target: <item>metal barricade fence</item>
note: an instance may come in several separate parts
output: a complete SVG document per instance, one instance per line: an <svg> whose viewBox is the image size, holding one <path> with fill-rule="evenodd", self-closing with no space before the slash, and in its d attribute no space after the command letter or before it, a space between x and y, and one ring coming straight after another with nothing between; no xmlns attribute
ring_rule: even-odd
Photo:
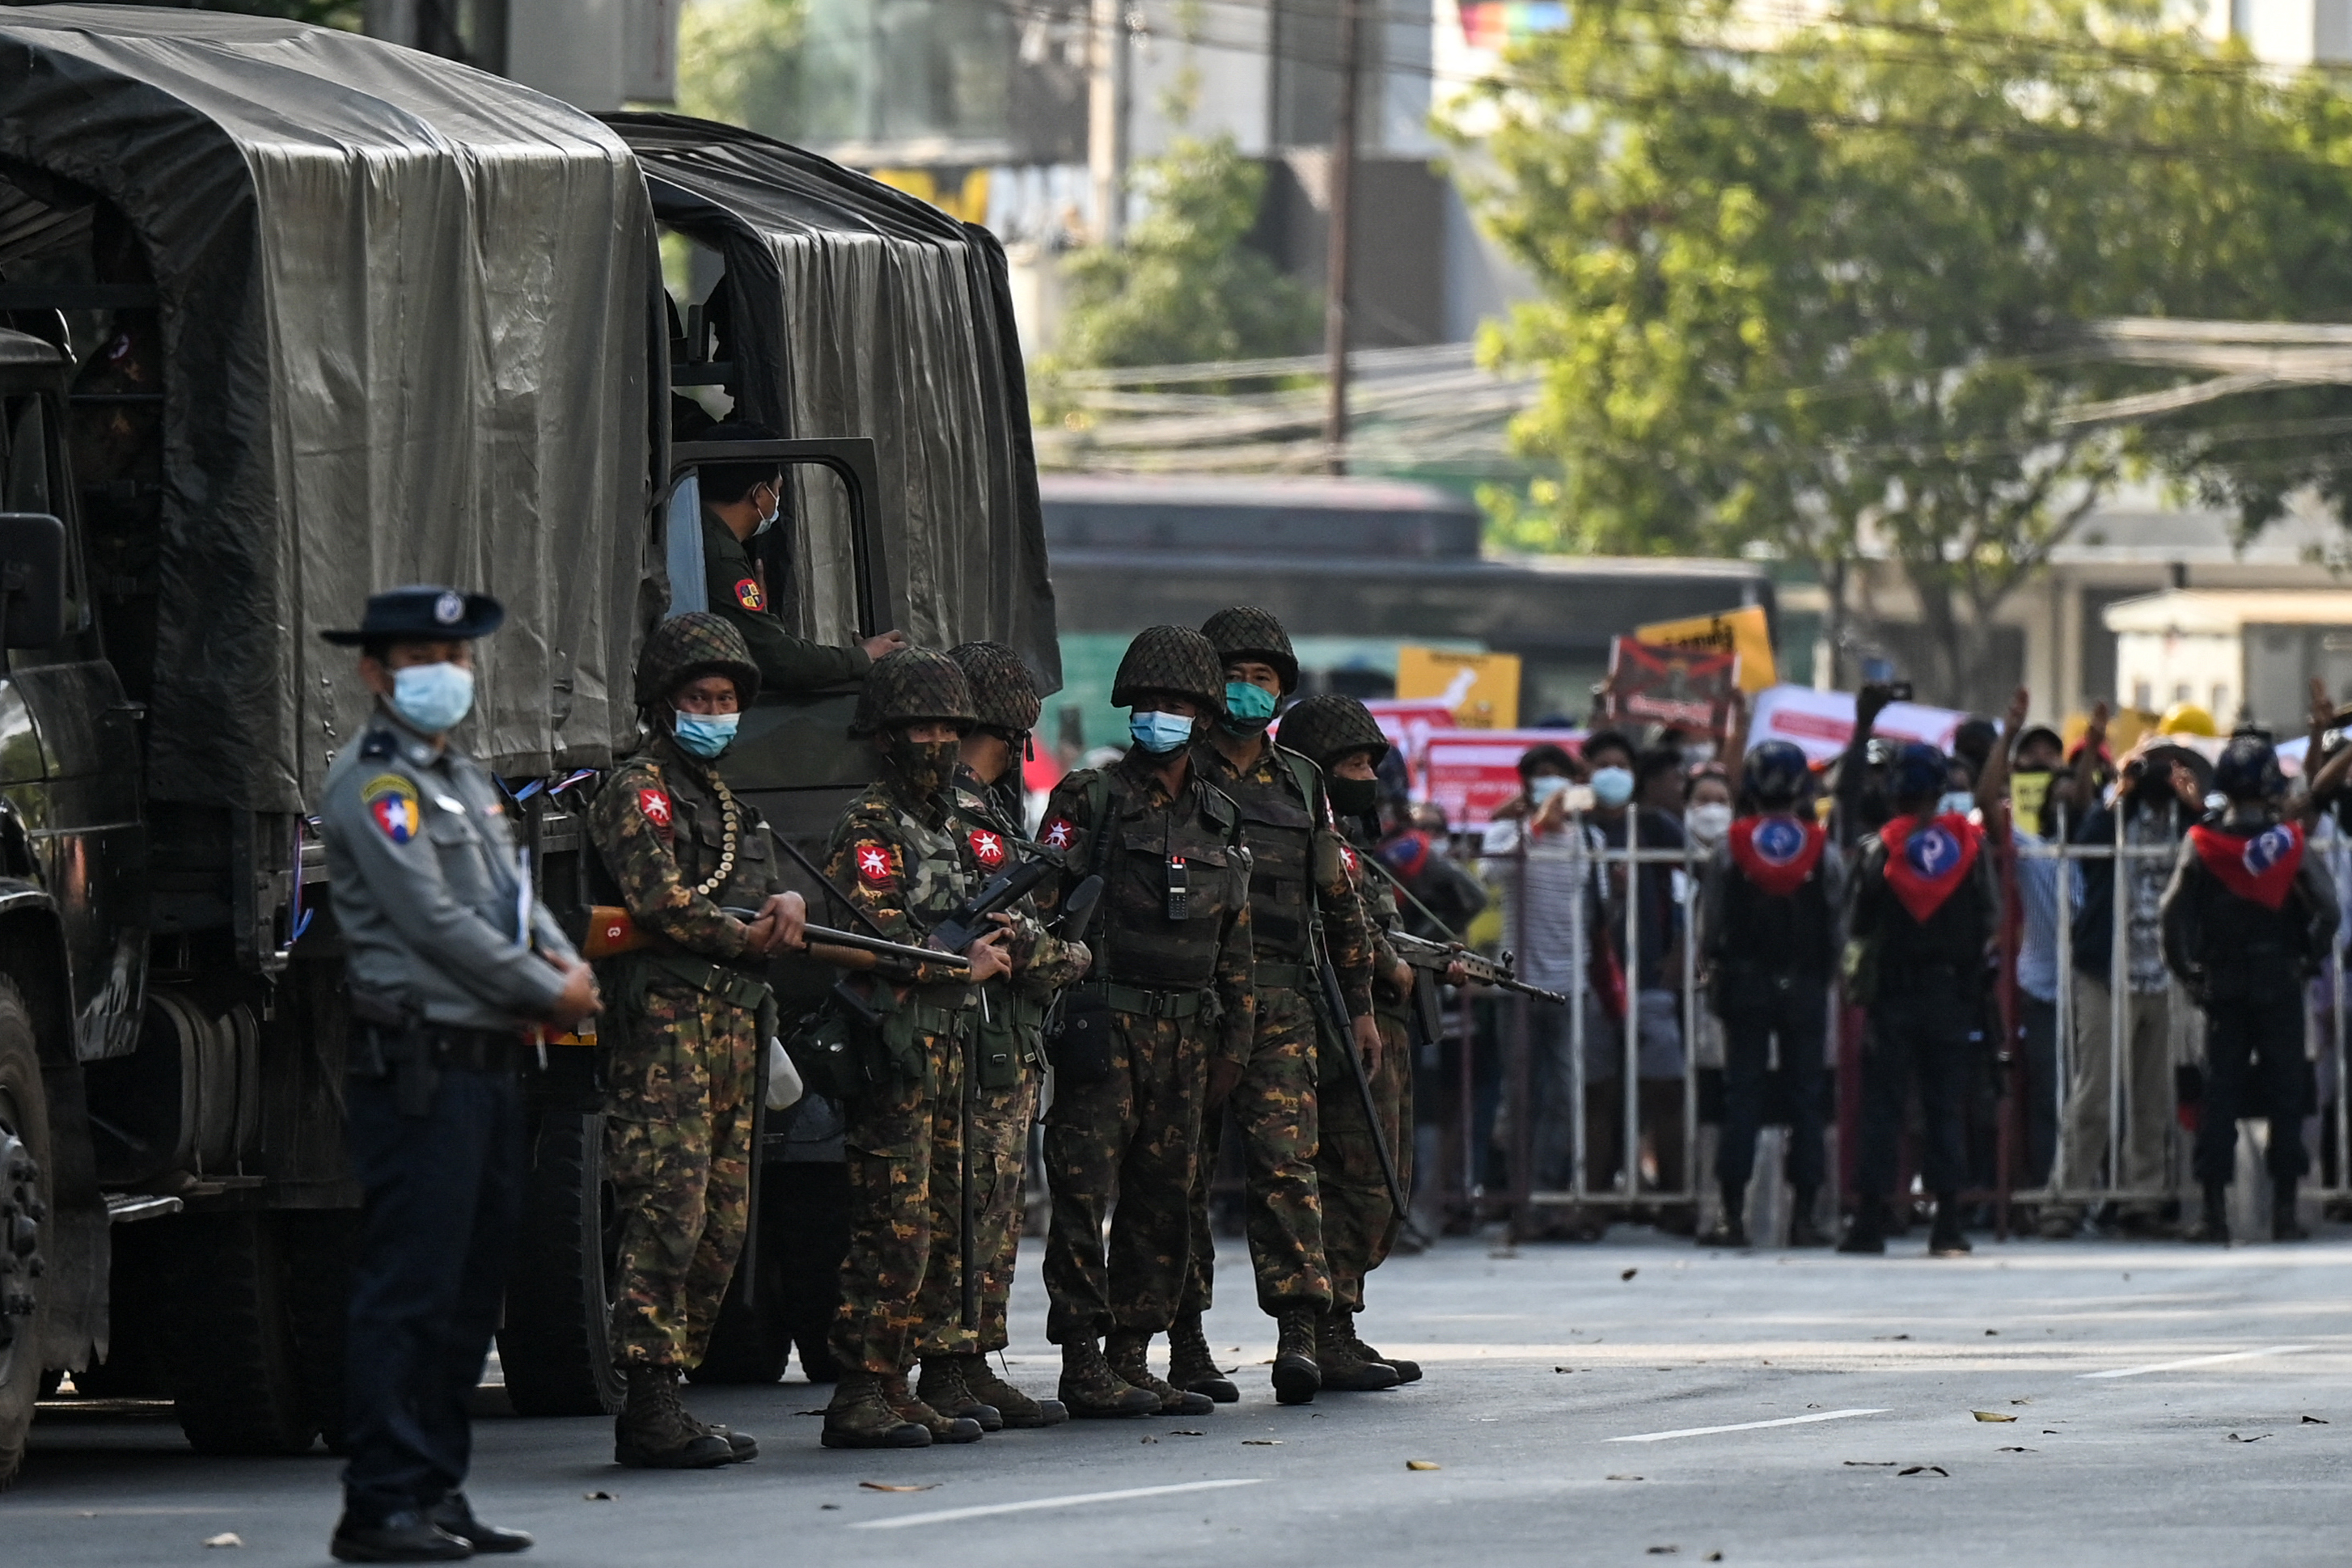
<svg viewBox="0 0 2352 1568"><path fill-rule="evenodd" d="M1570 996L1565 1018L1538 1020L1538 1010L1563 1011L1517 996L1496 998L1504 1058L1499 1112L1509 1188L1500 1210L1523 1233L1541 1209L1623 1210L1711 1205L1714 1186L1701 1168L1702 1038L1714 1022L1699 977L1698 885L1707 850L1608 846L1591 824L1572 814L1561 831L1530 845L1522 831L1507 851L1477 857L1502 884L1507 945L1517 955L1522 977ZM2035 1082L2021 1050L2021 1012L2004 1005L1998 1027L1997 1171L1964 1196L1997 1205L2004 1234L2010 1202L2094 1208L2111 1203L2154 1206L2194 1194L2172 1083L2166 1082L2161 1177L2155 1185L2126 1185L2134 1071L2156 1070L2145 1043L2134 1061L2132 954L2158 938L2146 926L2137 950L2131 936L2133 868L2147 864L2168 881L2186 823L2173 822L2147 840L2069 844L2063 818L2053 841L1989 845L1989 852L2026 862L2056 862L2055 1071ZM1682 936L1674 1008L1680 1036L1679 1112L1666 1127L1654 1094L1646 1116L1642 1097L1643 1009L1636 966L1626 962L1624 1015L1612 1022L1593 1001L1589 909L1601 903L1623 935L1619 955L1638 955L1647 880L1638 868L1672 867ZM2352 1197L2352 1098L2349 1094L2342 932L2319 983L2305 988L2307 1047L2319 1082L2318 1113L2305 1124L2313 1171L2303 1190L2321 1201ZM2112 878L2112 922L2103 1040L2079 1011L2073 924L2083 902L2077 881L2095 874ZM2168 1034L2159 1061L2168 1081L2178 1066L2202 1062L2202 1016L2167 970L2161 983ZM2048 1180L2030 1185L2013 1147L2023 1141L2024 1095L2048 1095L2057 1128ZM1465 998L1461 1020L1462 1201L1475 1197L1482 1158L1473 1130L1473 1018ZM2069 1103L2094 1045L2107 1052L2103 1124L2069 1136ZM1841 1083L1830 1126L1825 1206L1832 1216L1840 1206L1840 1150L1854 1147L1857 1096ZM1591 1095L1597 1087L1610 1094L1617 1155L1611 1171L1594 1169ZM2352 874L2352 841L2323 830L2310 852L2327 856L2341 897ZM1844 1009L1832 986L1826 1042L1828 1076L1859 1053L1841 1051ZM1614 1072L1590 1071L1586 1047L1595 1026L1616 1032ZM1643 1181L1644 1138L1655 1158L1654 1180ZM2006 974L2015 975L2014 942L2000 956ZM2004 897L2015 898L2018 884L2005 865ZM1611 899L1589 896L1604 878ZM1565 1143L1566 1160L1545 1157Z"/></svg>

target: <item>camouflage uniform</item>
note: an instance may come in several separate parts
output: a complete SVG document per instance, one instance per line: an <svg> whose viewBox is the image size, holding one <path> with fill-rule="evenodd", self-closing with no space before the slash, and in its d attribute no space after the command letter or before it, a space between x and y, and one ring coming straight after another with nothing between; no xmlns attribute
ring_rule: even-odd
<svg viewBox="0 0 2352 1568"><path fill-rule="evenodd" d="M1041 1034L1045 1010L1055 992L1082 977L1090 963L1086 945L1064 942L1045 930L1030 910L1020 910L1006 949L1015 973L985 985L976 1034L970 1133L976 1231L970 1249L980 1277L977 1350L1003 1350L1009 1343L1007 1311L1025 1212L1024 1175L1031 1126L1035 1121L1044 1059ZM986 786L969 770L961 768L950 800L970 873L977 884L1023 857L1021 835L1004 821ZM927 1357L950 1348L927 1337L922 1352Z"/></svg>
<svg viewBox="0 0 2352 1568"><path fill-rule="evenodd" d="M624 1363L690 1367L699 1364L742 1246L748 1213L757 1068L771 1005L761 959L746 952L746 927L721 906L756 907L782 888L767 824L727 789L711 764L686 754L663 734L608 775L590 810L589 831L637 927L654 938L653 946L600 964L599 982L612 1008L601 1034L606 1047L606 1166L614 1187L621 1228L613 1334L616 1357ZM646 665L658 702L695 672L742 658L741 644L709 615L667 622L646 651Z"/></svg>
<svg viewBox="0 0 2352 1568"><path fill-rule="evenodd" d="M1370 1013L1370 950L1361 907L1346 874L1341 850L1313 764L1268 744L1254 767L1238 771L1211 742L1192 747L1194 768L1238 803L1254 865L1250 882L1256 1007L1253 1039L1230 1041L1223 1054L1242 1065L1243 1076L1227 1101L1244 1142L1245 1222L1261 1309L1274 1316L1289 1308L1328 1309L1332 1298L1317 1186L1318 1039L1324 1028L1311 935L1317 914L1350 1018ZM1203 1124L1202 1177L1193 1189L1190 1275L1180 1310L1188 1316L1211 1306L1214 1254L1208 1219L1208 1176L1216 1165L1223 1118L1208 1117ZM1302 769L1315 788L1302 789Z"/></svg>
<svg viewBox="0 0 2352 1568"><path fill-rule="evenodd" d="M1065 855L1064 892L1098 868L1105 880L1097 972L1079 988L1104 986L1116 1019L1114 1063L1104 1082L1087 1084L1058 1082L1045 1130L1045 1154L1054 1207L1043 1271L1051 1301L1047 1333L1054 1343L1090 1342L1116 1328L1158 1333L1171 1323L1187 1277L1190 1204L1202 1123L1210 1053L1246 1055L1254 1027L1250 918L1236 808L1194 771L1176 797L1160 786L1154 759L1138 747L1116 766L1066 777L1047 804L1043 841ZM1169 920L1164 866L1180 856L1190 870L1186 920Z"/></svg>
<svg viewBox="0 0 2352 1568"><path fill-rule="evenodd" d="M1326 1254L1335 1308L1348 1312L1362 1311L1364 1277L1388 1257L1403 1225L1391 1197L1353 1071L1338 1051L1353 1047L1326 1038L1318 1063L1320 1137L1315 1160ZM1348 846L1342 857L1362 903L1370 936L1373 1012L1381 1036L1381 1065L1370 1080L1380 1130L1395 1165L1400 1188L1411 1195L1413 1124L1410 1012L1412 993L1396 987L1391 978L1400 959L1387 935L1403 928L1395 891L1381 873L1361 863L1371 847L1360 841Z"/></svg>

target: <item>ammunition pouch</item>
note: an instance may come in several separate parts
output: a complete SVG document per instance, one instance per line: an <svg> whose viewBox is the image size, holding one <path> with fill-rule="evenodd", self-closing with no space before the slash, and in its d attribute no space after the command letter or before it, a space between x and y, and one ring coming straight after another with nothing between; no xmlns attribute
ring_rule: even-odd
<svg viewBox="0 0 2352 1568"><path fill-rule="evenodd" d="M987 993L987 1011L977 1026L978 1049L975 1081L978 1089L1001 1092L1017 1086L1024 1072L1038 1066L1048 1005L1027 998L1008 988L992 987Z"/></svg>
<svg viewBox="0 0 2352 1568"><path fill-rule="evenodd" d="M807 1090L845 1102L857 1101L877 1089L921 1079L926 1069L924 1036L953 1034L961 1024L964 1009L917 993L901 999L887 983L858 989L845 981L836 984L826 1001L803 1016L782 1040ZM963 998L970 995L958 988L937 988Z"/></svg>

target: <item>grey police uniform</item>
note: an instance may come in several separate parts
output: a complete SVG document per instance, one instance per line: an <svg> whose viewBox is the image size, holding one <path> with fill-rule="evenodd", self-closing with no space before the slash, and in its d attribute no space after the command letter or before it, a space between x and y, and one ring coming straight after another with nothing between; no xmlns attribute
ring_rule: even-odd
<svg viewBox="0 0 2352 1568"><path fill-rule="evenodd" d="M470 1455L468 1409L497 1323L524 1169L523 1119L515 1069L522 1023L543 1014L562 990L562 974L541 955L576 956L554 921L527 893L504 799L495 780L472 758L430 744L380 709L359 743L336 761L326 780L322 818L334 907L345 940L353 1011L347 1061L348 1152L366 1200L348 1326L346 1523L368 1528L457 1506Z"/></svg>

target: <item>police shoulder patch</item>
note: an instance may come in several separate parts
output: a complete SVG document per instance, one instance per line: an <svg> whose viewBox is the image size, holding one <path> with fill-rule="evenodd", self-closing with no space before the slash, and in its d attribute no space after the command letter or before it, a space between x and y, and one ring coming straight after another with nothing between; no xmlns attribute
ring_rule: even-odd
<svg viewBox="0 0 2352 1568"><path fill-rule="evenodd" d="M738 605L746 611L763 612L765 608L764 594L757 579L746 577L737 580L733 587L733 592Z"/></svg>
<svg viewBox="0 0 2352 1568"><path fill-rule="evenodd" d="M383 773L369 779L362 788L362 800L370 817L382 832L395 844L405 844L415 837L419 824L419 797L414 783L399 774Z"/></svg>
<svg viewBox="0 0 2352 1568"><path fill-rule="evenodd" d="M896 887L899 879L898 856L895 847L869 840L856 842L854 852L855 867L860 883L870 887L880 888Z"/></svg>

